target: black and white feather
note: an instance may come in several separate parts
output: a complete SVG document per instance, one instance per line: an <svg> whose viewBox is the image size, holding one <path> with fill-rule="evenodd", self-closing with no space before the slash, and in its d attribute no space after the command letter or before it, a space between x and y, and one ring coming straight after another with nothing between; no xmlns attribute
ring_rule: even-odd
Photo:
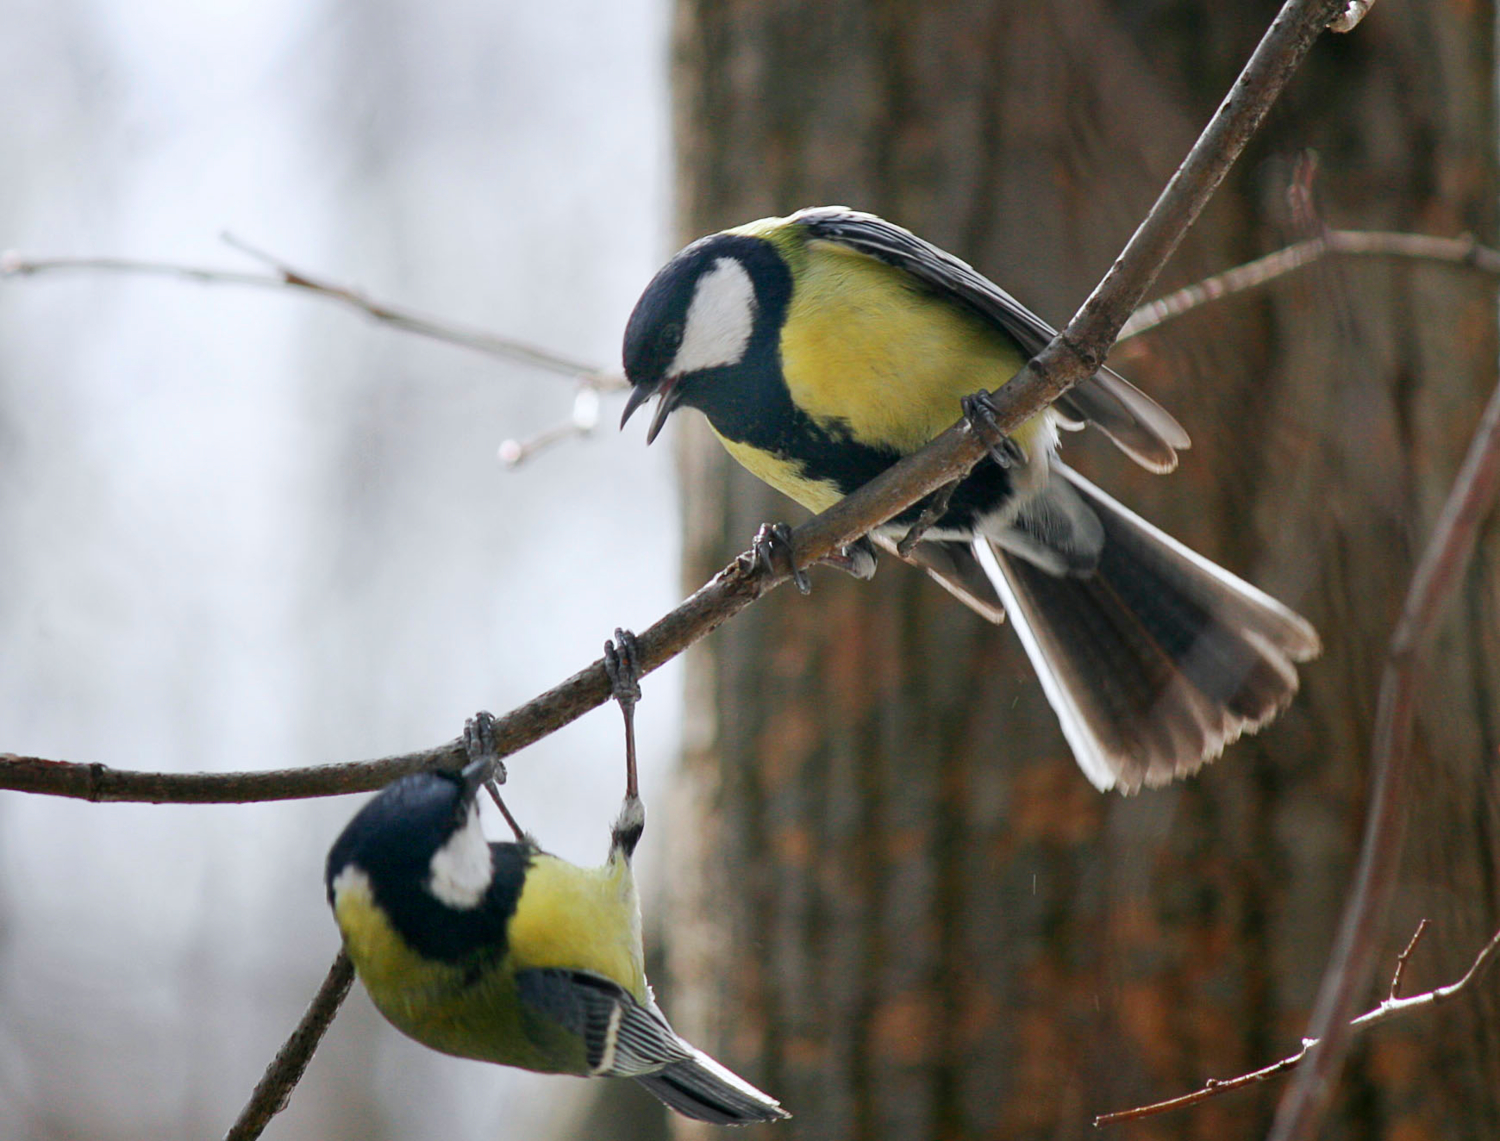
<svg viewBox="0 0 1500 1141"><path fill-rule="evenodd" d="M733 1125L782 1119L790 1116L777 1102L680 1038L653 1003L644 1006L622 987L607 978L589 972L552 968L521 970L515 977L521 1002L580 1036L585 1042L589 1067L593 1075L634 1078L672 1108L687 1116L715 1124Z"/></svg>
<svg viewBox="0 0 1500 1141"><path fill-rule="evenodd" d="M810 208L791 216L788 221L804 227L813 239L832 241L901 269L939 293L962 304L1010 334L1026 357L1034 356L1056 336L1055 329L962 260L880 217L838 206ZM1106 367L1059 398L1053 406L1065 427L1076 428L1088 422L1101 430L1137 462L1153 472L1170 472L1177 464L1177 451L1190 447L1190 436L1168 412L1119 375Z"/></svg>

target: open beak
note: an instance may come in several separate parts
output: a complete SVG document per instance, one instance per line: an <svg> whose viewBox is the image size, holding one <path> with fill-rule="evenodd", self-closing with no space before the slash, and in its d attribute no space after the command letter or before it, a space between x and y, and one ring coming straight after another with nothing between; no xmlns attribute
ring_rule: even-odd
<svg viewBox="0 0 1500 1141"><path fill-rule="evenodd" d="M680 391L676 378L662 380L656 386L640 385L634 387L627 400L620 423L622 428L636 410L653 395L660 393L660 400L647 431L646 444L651 444L659 433L667 418L680 401Z"/></svg>

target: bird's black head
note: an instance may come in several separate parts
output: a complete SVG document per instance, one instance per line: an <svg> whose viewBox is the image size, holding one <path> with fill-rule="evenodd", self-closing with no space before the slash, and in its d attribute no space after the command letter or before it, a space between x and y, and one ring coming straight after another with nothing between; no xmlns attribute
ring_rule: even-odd
<svg viewBox="0 0 1500 1141"><path fill-rule="evenodd" d="M656 274L637 303L627 325L623 349L625 374L633 387L620 424L655 393L661 397L647 434L648 445L655 438L670 413L682 403L703 407L716 382L734 375L741 365L775 351L777 337L791 295L792 279L786 263L769 240L740 234L722 233L703 238L682 250Z"/></svg>
<svg viewBox="0 0 1500 1141"><path fill-rule="evenodd" d="M513 844L491 844L484 838L475 797L490 768L473 764L461 773L435 772L412 774L393 783L357 813L330 849L325 872L329 903L336 906L338 893L353 883L365 886L403 939L426 957L448 961L465 960L477 950L504 951L505 924L514 908L531 854L529 847Z"/></svg>

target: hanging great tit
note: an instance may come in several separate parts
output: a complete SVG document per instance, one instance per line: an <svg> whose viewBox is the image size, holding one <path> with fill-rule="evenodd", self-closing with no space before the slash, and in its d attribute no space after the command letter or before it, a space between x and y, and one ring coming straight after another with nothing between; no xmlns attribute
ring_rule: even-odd
<svg viewBox="0 0 1500 1141"><path fill-rule="evenodd" d="M1169 413L1113 371L1104 368L1028 421L941 500L933 497L873 532L875 542L891 551L926 509L931 526L909 554L943 585L993 622L1009 613L1077 760L1094 785L1129 792L1193 772L1244 733L1260 729L1288 704L1299 685L1295 666L1320 651L1318 635L1305 619L1147 523L1056 459L1059 431L1094 424L1138 463L1155 472L1171 471L1189 436ZM962 410L982 426L986 403L970 394L999 386L1052 339L1055 330L967 264L889 221L842 207L821 207L751 223L697 240L675 256L649 283L628 321L622 354L631 391L621 424L654 394L660 398L646 436L651 443L674 408L699 408L729 453L750 472L812 511L824 510L950 426ZM863 576L874 572L873 553L852 549L842 563Z"/></svg>
<svg viewBox="0 0 1500 1141"><path fill-rule="evenodd" d="M633 638L621 631L619 649L607 642L606 659L627 724L627 790L603 868L581 868L543 851L515 823L494 788L493 774L502 773L493 743L493 718L483 712L465 726L471 761L461 772L423 772L400 779L363 807L332 846L326 866L327 894L348 953L375 1006L399 1031L443 1053L549 1073L630 1077L685 1117L732 1126L788 1117L778 1103L677 1036L655 1003L644 973L641 918L630 861L646 820L636 785L632 710L638 693ZM516 842L489 843L481 828L476 793L487 783L516 834Z"/></svg>

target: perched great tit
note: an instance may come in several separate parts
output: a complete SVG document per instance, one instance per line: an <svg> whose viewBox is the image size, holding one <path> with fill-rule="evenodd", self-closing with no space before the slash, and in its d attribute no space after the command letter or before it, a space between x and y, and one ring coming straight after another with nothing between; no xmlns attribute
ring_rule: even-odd
<svg viewBox="0 0 1500 1141"><path fill-rule="evenodd" d="M892 551L927 506L939 512L910 556L964 602L995 622L1008 611L1079 764L1096 786L1129 791L1193 772L1242 734L1264 727L1291 699L1299 685L1295 666L1320 651L1318 635L1304 618L1146 523L1057 459L1058 431L1093 424L1149 471L1170 472L1189 437L1169 413L1117 374L1103 368L1018 429L995 459L985 459L941 501L931 498L876 530L874 541ZM976 409L970 394L1000 386L1055 336L1051 327L964 262L884 219L838 206L768 218L700 239L677 254L649 283L628 322L623 363L632 388L621 423L654 394L660 398L646 437L649 444L674 408L699 408L730 454L753 474L814 512L823 510ZM844 565L866 575L875 569L872 551Z"/></svg>
<svg viewBox="0 0 1500 1141"><path fill-rule="evenodd" d="M397 781L361 809L333 845L325 868L328 896L348 953L374 1004L398 1030L444 1053L549 1073L633 1078L680 1114L710 1123L736 1125L790 1116L773 1100L677 1036L657 1006L644 974L640 910L630 860L646 817L636 787L631 709L636 695L633 644L626 634L622 652L605 647L627 725L627 791L603 868L581 868L545 852L513 823L517 842L490 843L481 828L476 795L498 769L491 716L482 713L465 727L472 762L460 772L422 772Z"/></svg>

